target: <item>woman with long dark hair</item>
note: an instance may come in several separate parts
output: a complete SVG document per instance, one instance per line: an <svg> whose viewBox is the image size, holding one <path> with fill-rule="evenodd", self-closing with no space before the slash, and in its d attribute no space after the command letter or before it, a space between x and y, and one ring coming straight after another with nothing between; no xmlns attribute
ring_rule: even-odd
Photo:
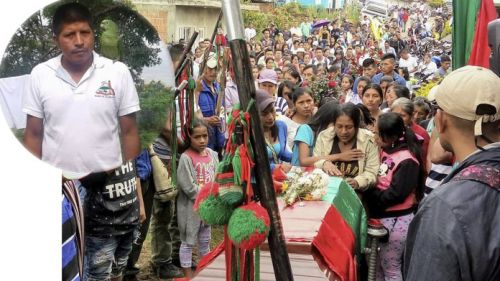
<svg viewBox="0 0 500 281"><path fill-rule="evenodd" d="M290 162L292 154L287 148L287 125L282 121L276 120L275 105L274 98L268 95L265 91L257 90L256 93L256 102L260 115L263 128L269 162L271 170L273 170L280 165L284 172L288 172L291 167L291 165L285 162Z"/></svg>
<svg viewBox="0 0 500 281"><path fill-rule="evenodd" d="M292 149L294 140L298 127L303 124L307 123L313 114L314 108L314 98L312 93L309 89L305 88L296 88L291 95L293 106L293 111L289 117L283 115L279 116L279 120L284 121L287 126L288 133L287 140L288 147L290 150Z"/></svg>
<svg viewBox="0 0 500 281"><path fill-rule="evenodd" d="M421 156L420 147L412 130L405 126L403 119L397 113L383 113L379 118L376 131L377 141L381 149L381 163L378 175L378 182L376 187L366 192L364 197L368 203L370 217L379 219L389 231L389 242L380 245L380 267L377 271L377 280L403 280L401 271L402 257L409 224L413 218L416 207L423 195L424 169L424 164Z"/></svg>
<svg viewBox="0 0 500 281"><path fill-rule="evenodd" d="M331 155L323 156L313 156L313 150L318 134L332 125L336 112L339 107L339 103L336 101L330 101L319 108L316 113L307 124L300 125L295 136L292 152L292 166L303 166L301 167L313 166L315 162L322 159L331 161L335 159Z"/></svg>
<svg viewBox="0 0 500 281"><path fill-rule="evenodd" d="M360 128L361 122L361 113L358 107L351 103L345 103L340 106L335 115L333 121L334 126L330 127L319 133L313 152L314 156L323 156L332 155L333 159L329 161L322 159L315 162L314 167L321 168L327 173L336 176L342 176L347 183L356 190L362 191L367 189L376 183L377 174L379 167L379 152L372 133L368 130ZM340 169L340 173L336 172Z"/></svg>
<svg viewBox="0 0 500 281"><path fill-rule="evenodd" d="M382 90L380 86L376 84L372 84L365 87L364 88L361 94L362 102L362 104L366 106L369 111L371 116L373 117L375 121L375 126L378 119L378 118L382 112L380 108L383 102L383 94Z"/></svg>

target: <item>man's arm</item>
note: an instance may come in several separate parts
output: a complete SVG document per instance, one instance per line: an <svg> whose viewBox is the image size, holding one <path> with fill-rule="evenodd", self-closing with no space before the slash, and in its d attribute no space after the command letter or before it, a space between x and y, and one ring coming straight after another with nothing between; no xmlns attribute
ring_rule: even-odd
<svg viewBox="0 0 500 281"><path fill-rule="evenodd" d="M39 118L33 116L28 114L27 117L26 126L23 140L24 144L28 151L29 151L37 157L41 159L42 153L43 127L43 119Z"/></svg>
<svg viewBox="0 0 500 281"><path fill-rule="evenodd" d="M122 145L123 155L124 157L123 161L130 161L134 159L139 155L140 151L140 143L137 126L136 120L136 116L135 112L130 114L119 117L119 121L121 130Z"/></svg>

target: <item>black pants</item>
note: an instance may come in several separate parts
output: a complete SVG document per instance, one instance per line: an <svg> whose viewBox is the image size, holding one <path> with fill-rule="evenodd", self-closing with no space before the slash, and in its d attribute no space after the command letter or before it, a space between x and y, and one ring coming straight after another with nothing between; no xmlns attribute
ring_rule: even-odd
<svg viewBox="0 0 500 281"><path fill-rule="evenodd" d="M155 191L154 186L149 184L150 180L145 181L141 180L141 185L143 198L146 217L140 228L140 233L138 238L133 244L131 253L130 253L125 271L125 275L129 275L131 273L136 274L131 271L137 262L139 258L142 248L144 242L148 232L152 211L153 202L153 198Z"/></svg>

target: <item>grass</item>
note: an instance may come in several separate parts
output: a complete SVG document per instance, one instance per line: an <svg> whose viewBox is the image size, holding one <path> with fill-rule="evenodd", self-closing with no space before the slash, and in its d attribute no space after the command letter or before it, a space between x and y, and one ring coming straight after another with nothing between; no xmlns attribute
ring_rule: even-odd
<svg viewBox="0 0 500 281"><path fill-rule="evenodd" d="M145 281L147 280L152 281L165 281L156 277L151 269L150 265L151 249L151 237L148 233L143 245L141 253L137 265L140 269L140 273L137 275L138 280ZM214 226L216 227L212 227L212 237L210 245L210 248L213 249L223 240L224 233L223 232L223 227L219 226Z"/></svg>

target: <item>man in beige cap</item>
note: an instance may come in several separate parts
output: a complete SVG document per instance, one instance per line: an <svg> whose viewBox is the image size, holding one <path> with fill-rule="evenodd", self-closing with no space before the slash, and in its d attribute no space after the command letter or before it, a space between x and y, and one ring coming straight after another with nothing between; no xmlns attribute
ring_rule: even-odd
<svg viewBox="0 0 500 281"><path fill-rule="evenodd" d="M201 89L199 89L198 100L198 104L203 115L203 119L210 125L209 132L209 138L208 147L217 152L221 153L225 140L224 134L220 131L224 128L221 128L222 124L217 112L217 100L221 90L219 84L216 80L217 70L217 60L214 53L211 53L207 61L201 80Z"/></svg>
<svg viewBox="0 0 500 281"><path fill-rule="evenodd" d="M435 117L436 129L439 134L439 140L443 148L453 153L460 164L422 203L409 228L404 263L404 279L409 281L418 280L500 280L500 78L488 69L476 66L466 66L452 72L441 83L436 94L438 109Z"/></svg>

